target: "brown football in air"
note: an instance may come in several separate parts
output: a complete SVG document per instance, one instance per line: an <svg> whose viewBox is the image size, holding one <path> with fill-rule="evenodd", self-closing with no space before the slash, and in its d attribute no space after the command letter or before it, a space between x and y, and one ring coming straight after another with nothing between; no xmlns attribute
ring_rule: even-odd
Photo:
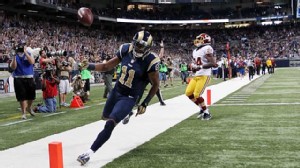
<svg viewBox="0 0 300 168"><path fill-rule="evenodd" d="M93 22L93 15L91 10L90 9L85 7L80 7L82 8L78 9L77 15L79 22L85 26L91 26L91 25Z"/></svg>

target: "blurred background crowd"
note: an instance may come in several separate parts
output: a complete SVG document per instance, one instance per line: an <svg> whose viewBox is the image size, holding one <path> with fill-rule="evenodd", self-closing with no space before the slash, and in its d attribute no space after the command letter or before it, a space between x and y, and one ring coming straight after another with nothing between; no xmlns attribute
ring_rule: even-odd
<svg viewBox="0 0 300 168"><path fill-rule="evenodd" d="M121 43L131 42L133 34L136 30L127 31L119 30L103 30L96 27L87 28L83 27L78 24L73 24L37 18L32 18L27 16L5 15L0 21L0 62L9 62L10 52L13 46L20 41L26 41L28 46L33 48L40 47L49 46L55 50L66 50L70 56L79 61L82 56L87 57L92 62L98 62L108 55L112 57ZM159 52L159 44L163 39L165 46L165 57L172 57L174 61L182 59L186 61L190 61L193 42L194 38L200 33L204 32L210 35L213 39L213 46L216 51L217 58L226 53L226 45L229 41L232 56L254 57L257 55L260 57L271 57L283 59L298 58L300 52L299 48L300 32L296 24L287 24L278 26L258 26L235 29L217 29L195 30L150 30L154 38L155 42L152 50L157 53Z"/></svg>

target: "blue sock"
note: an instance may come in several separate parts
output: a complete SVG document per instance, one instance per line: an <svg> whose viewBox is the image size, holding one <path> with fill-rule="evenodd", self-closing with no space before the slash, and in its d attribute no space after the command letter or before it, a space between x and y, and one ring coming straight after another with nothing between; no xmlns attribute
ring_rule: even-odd
<svg viewBox="0 0 300 168"><path fill-rule="evenodd" d="M115 124L113 120L107 120L104 128L98 135L98 136L94 142L91 147L91 149L95 152L109 139L113 130L115 126Z"/></svg>

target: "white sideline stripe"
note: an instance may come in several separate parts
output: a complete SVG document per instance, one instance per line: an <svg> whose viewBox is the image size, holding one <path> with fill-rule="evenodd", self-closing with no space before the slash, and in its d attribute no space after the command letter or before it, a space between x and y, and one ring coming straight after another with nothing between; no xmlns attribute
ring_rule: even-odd
<svg viewBox="0 0 300 168"><path fill-rule="evenodd" d="M215 104L212 106L266 106L271 105L273 106L276 105L274 106L279 105L300 105L300 102L295 102L293 103L252 103L236 104Z"/></svg>
<svg viewBox="0 0 300 168"><path fill-rule="evenodd" d="M83 107L73 109L75 110L75 111L88 108L92 106L85 106Z"/></svg>
<svg viewBox="0 0 300 168"><path fill-rule="evenodd" d="M199 108L186 97L184 94L182 95L165 101L167 105L162 107L159 102L147 107L147 111L145 114L135 117L131 117L130 122L124 126L121 122L117 127L116 126L110 139L94 154L86 167L92 168L101 167L140 145L150 140L154 137L195 114L199 111ZM64 168L82 168L76 159L79 155L89 149L93 141L105 124L106 123L102 120L80 127L79 127L60 133L49 136L36 141L31 142L12 148L0 152L1 163L1 167L8 168L44 168L49 167L49 163L48 144L54 141L62 142L63 150ZM212 104L222 99L233 92L248 84L250 81L245 78L244 80L238 79L232 79L209 87L206 89L211 89L211 100ZM206 90L203 95L206 99ZM99 113L99 119L101 114Z"/></svg>
<svg viewBox="0 0 300 168"><path fill-rule="evenodd" d="M61 114L66 113L66 111L62 111L62 112L53 113L45 115L42 117L47 117Z"/></svg>
<svg viewBox="0 0 300 168"><path fill-rule="evenodd" d="M16 124L25 122L33 120L34 119L25 119L27 120L22 120L8 123L1 125L2 126L8 126Z"/></svg>

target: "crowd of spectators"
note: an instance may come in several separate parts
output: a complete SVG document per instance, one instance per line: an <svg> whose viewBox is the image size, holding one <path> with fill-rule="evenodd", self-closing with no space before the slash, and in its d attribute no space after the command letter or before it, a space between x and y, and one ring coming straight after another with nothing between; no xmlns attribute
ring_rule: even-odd
<svg viewBox="0 0 300 168"><path fill-rule="evenodd" d="M190 4L170 5L171 4L165 5L160 4L158 5L148 5L152 7L149 7L140 9L138 8L129 8L123 7L116 9L112 8L110 4L102 8L97 8L88 4L83 3L79 0L43 0L44 3L47 3L52 5L65 7L68 8L77 9L83 6L91 8L94 14L101 16L107 17L118 18L141 19L160 20L175 20L208 19L230 19L251 18L262 17L275 16L290 15L292 12L291 7L287 4L283 4L279 6L270 5L268 6L256 6L254 3L252 7L247 7L237 6L233 4L232 7L221 7L217 4L215 9L213 5L194 4Z"/></svg>
<svg viewBox="0 0 300 168"><path fill-rule="evenodd" d="M74 57L75 61L80 61L80 57L87 57L90 62L99 62L107 55L112 56L121 44L126 42L130 42L136 30L127 31L119 30L103 30L96 27L87 28L76 24L70 24L49 20L19 16L7 16L0 20L0 62L8 62L10 52L14 44L22 40L27 41L29 46L33 48L47 46L55 50L66 50L70 56ZM235 56L271 56L275 58L282 58L286 59L298 56L300 52L299 48L300 32L296 25L287 24L289 25L258 27L260 26L236 29L222 29L214 30L210 29L204 30L189 30L185 29L179 30L150 30L156 42L153 47L153 51L159 53L159 41L163 39L165 46L165 56L170 57L178 63L181 58L188 62L190 61L193 44L193 39L199 34L204 32L210 35L213 39L213 46L216 51L217 56L222 56L226 51L226 43L230 41L231 50L231 54Z"/></svg>

